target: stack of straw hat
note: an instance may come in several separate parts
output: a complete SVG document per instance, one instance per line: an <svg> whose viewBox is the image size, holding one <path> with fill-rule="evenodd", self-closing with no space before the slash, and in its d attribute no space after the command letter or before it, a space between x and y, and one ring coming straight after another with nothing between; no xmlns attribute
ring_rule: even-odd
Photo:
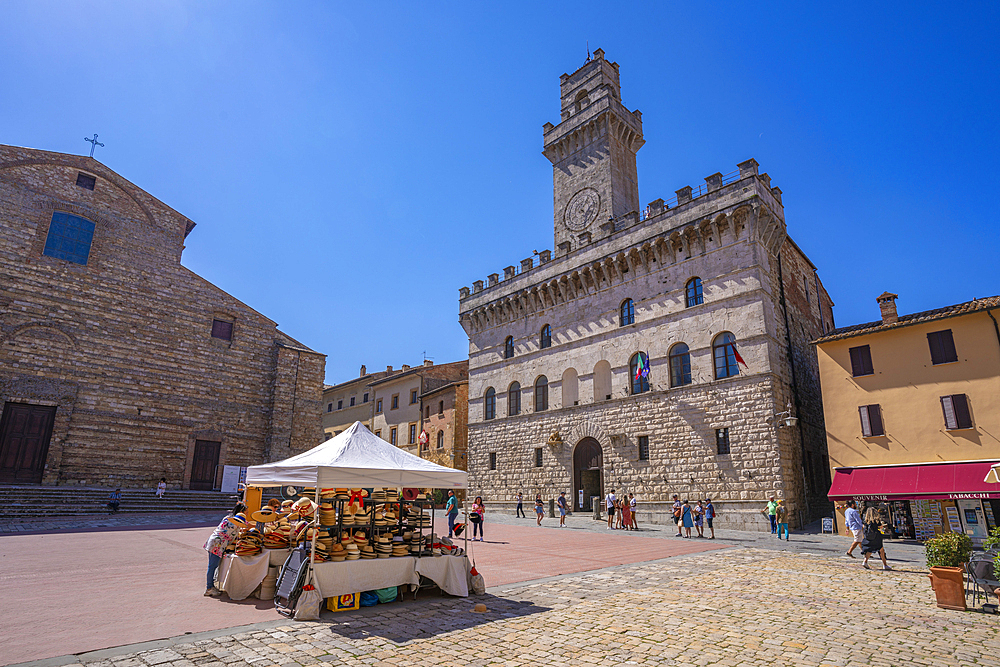
<svg viewBox="0 0 1000 667"><path fill-rule="evenodd" d="M319 516L320 524L326 526L336 525L336 511L333 505L333 501L329 499L324 498L319 507Z"/></svg>
<svg viewBox="0 0 1000 667"><path fill-rule="evenodd" d="M357 560L361 558L361 553L358 545L351 541L346 547L347 555L345 560Z"/></svg>
<svg viewBox="0 0 1000 667"><path fill-rule="evenodd" d="M346 559L347 551L343 545L337 542L328 552L329 560L333 562L342 562Z"/></svg>
<svg viewBox="0 0 1000 667"><path fill-rule="evenodd" d="M377 557L377 555L374 550L372 546L365 545L361 549L361 558L366 559L373 559Z"/></svg>
<svg viewBox="0 0 1000 667"><path fill-rule="evenodd" d="M392 545L392 551L391 555L394 557L405 556L409 555L408 545L399 538L394 538Z"/></svg>
<svg viewBox="0 0 1000 667"><path fill-rule="evenodd" d="M263 546L263 535L255 527L246 532L240 537L235 550L236 555L241 556L254 556L261 553Z"/></svg>
<svg viewBox="0 0 1000 667"><path fill-rule="evenodd" d="M392 542L387 535L383 535L378 537L375 543L375 551L379 559L380 558L389 558L392 554Z"/></svg>

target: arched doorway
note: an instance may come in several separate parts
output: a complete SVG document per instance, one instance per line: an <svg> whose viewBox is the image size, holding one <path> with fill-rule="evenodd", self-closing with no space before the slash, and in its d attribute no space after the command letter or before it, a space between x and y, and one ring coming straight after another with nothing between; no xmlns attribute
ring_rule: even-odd
<svg viewBox="0 0 1000 667"><path fill-rule="evenodd" d="M574 482L573 501L578 510L592 511L591 496L603 498L603 460L602 449L598 441L588 436L579 442L573 454L574 472ZM580 500L581 491L583 496L582 504Z"/></svg>

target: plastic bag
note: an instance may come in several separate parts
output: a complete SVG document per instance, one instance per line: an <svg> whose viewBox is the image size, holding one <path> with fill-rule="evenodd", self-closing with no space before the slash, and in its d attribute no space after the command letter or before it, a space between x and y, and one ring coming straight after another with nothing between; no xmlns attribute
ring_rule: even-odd
<svg viewBox="0 0 1000 667"><path fill-rule="evenodd" d="M398 591L396 586L392 586L386 588L378 589L374 591L377 595L378 599L380 603L388 603L393 602L397 599Z"/></svg>
<svg viewBox="0 0 1000 667"><path fill-rule="evenodd" d="M376 591L367 591L361 593L360 600L360 606L365 607L376 606L379 602L379 597Z"/></svg>
<svg viewBox="0 0 1000 667"><path fill-rule="evenodd" d="M469 586L470 592L476 595L484 595L486 591L485 581L482 575L476 570L474 562L470 574Z"/></svg>
<svg viewBox="0 0 1000 667"><path fill-rule="evenodd" d="M320 610L324 600L320 593L311 585L303 586L302 594L298 597L293 619L299 621L308 621L319 620Z"/></svg>

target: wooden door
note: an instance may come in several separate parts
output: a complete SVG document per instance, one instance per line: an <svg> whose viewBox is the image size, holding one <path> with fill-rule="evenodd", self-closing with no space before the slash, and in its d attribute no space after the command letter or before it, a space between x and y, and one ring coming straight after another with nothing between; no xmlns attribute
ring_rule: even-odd
<svg viewBox="0 0 1000 667"><path fill-rule="evenodd" d="M578 509L592 511L591 497L603 498L603 477L602 473L603 463L602 449L599 443L593 438L586 438L577 445L573 455L574 465L574 501ZM584 491L582 503L579 498L580 490Z"/></svg>
<svg viewBox="0 0 1000 667"><path fill-rule="evenodd" d="M216 470L219 460L221 442L196 440L190 483L190 490L213 490L214 486Z"/></svg>
<svg viewBox="0 0 1000 667"><path fill-rule="evenodd" d="M9 402L5 404L0 424L0 483L41 483L56 410L56 406L42 406Z"/></svg>

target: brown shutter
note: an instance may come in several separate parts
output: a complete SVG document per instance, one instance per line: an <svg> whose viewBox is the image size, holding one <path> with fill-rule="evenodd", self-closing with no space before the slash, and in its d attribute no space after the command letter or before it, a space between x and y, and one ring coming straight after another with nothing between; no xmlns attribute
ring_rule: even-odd
<svg viewBox="0 0 1000 667"><path fill-rule="evenodd" d="M944 356L944 362L950 362L957 361L957 354L954 342L953 335L951 330L946 330L941 333L941 342L942 352Z"/></svg>
<svg viewBox="0 0 1000 667"><path fill-rule="evenodd" d="M958 428L958 423L956 417L953 400L953 396L944 396L940 398L944 414L945 423L946 429L950 430Z"/></svg>
<svg viewBox="0 0 1000 667"><path fill-rule="evenodd" d="M872 435L875 436L881 436L885 434L880 411L880 405L876 404L868 406L869 417L871 425Z"/></svg>
<svg viewBox="0 0 1000 667"><path fill-rule="evenodd" d="M951 396L954 409L957 426L958 429L972 428L971 415L968 404L967 396L963 394Z"/></svg>

